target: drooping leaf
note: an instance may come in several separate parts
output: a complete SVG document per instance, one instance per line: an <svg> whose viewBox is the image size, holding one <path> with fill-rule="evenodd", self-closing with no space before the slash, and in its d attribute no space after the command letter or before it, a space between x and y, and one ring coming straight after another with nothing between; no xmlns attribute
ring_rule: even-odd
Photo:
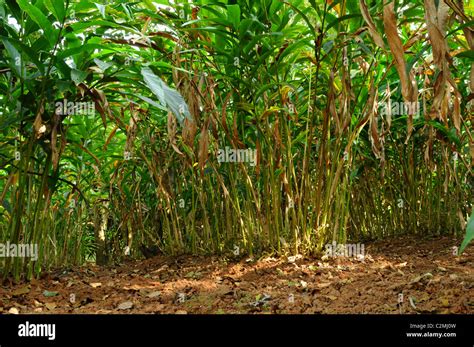
<svg viewBox="0 0 474 347"><path fill-rule="evenodd" d="M189 110L188 106L183 98L179 92L171 88L157 76L153 72L149 67L143 67L141 71L142 75L147 86L158 98L161 104L169 108L173 113L181 125L185 117L192 120Z"/></svg>
<svg viewBox="0 0 474 347"><path fill-rule="evenodd" d="M368 29L370 34L377 46L378 46L383 49L384 47L384 43L381 36L380 35L377 30L366 4L365 4L364 0L359 0L360 7L362 15L364 19L368 26Z"/></svg>

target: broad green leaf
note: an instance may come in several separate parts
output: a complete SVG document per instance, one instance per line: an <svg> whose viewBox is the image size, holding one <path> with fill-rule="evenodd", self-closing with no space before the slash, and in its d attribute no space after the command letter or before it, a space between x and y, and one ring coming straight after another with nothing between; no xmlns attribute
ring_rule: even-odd
<svg viewBox="0 0 474 347"><path fill-rule="evenodd" d="M103 49L106 47L105 45L93 43L84 43L86 44L77 47L73 47L60 52L57 54L57 58L62 60L68 57L76 55L80 55L80 54L88 51L92 52L94 50L99 49L97 50ZM112 47L108 47L109 49Z"/></svg>
<svg viewBox="0 0 474 347"><path fill-rule="evenodd" d="M94 61L97 65L102 71L105 71L112 66L113 66L113 64L106 62L103 61L97 58L94 58Z"/></svg>
<svg viewBox="0 0 474 347"><path fill-rule="evenodd" d="M471 215L467 224L466 230L466 234L464 240L463 240L459 249L458 255L461 255L467 246L474 237L474 209Z"/></svg>
<svg viewBox="0 0 474 347"><path fill-rule="evenodd" d="M46 7L54 16L58 21L62 23L64 19L66 13L64 5L66 3L62 0L44 0L44 3Z"/></svg>
<svg viewBox="0 0 474 347"><path fill-rule="evenodd" d="M136 94L137 97L150 104L151 105L156 107L164 111L168 110L165 107L151 99L145 96L139 95L141 94Z"/></svg>
<svg viewBox="0 0 474 347"><path fill-rule="evenodd" d="M171 88L157 76L153 72L149 67L143 67L141 71L142 75L147 86L158 98L160 102L171 110L181 125L185 117L191 119L191 116L187 105L185 101L179 92Z"/></svg>
<svg viewBox="0 0 474 347"><path fill-rule="evenodd" d="M7 51L12 59L11 63L14 68L14 70L19 78L22 74L20 69L22 65L21 62L21 56L17 49L5 38L2 38L2 41Z"/></svg>
<svg viewBox="0 0 474 347"><path fill-rule="evenodd" d="M51 46L55 46L54 45L57 39L56 30L52 25L45 15L36 7L32 5L26 0L16 0L21 9L28 14L28 16L44 31L43 35L49 42Z"/></svg>
<svg viewBox="0 0 474 347"><path fill-rule="evenodd" d="M240 8L238 4L235 4L231 5L227 5L227 11L228 19L233 25L236 30L239 28L240 22L240 14L241 16Z"/></svg>
<svg viewBox="0 0 474 347"><path fill-rule="evenodd" d="M74 82L77 85L84 81L88 74L87 72L81 71L76 69L72 69L71 72L71 78Z"/></svg>
<svg viewBox="0 0 474 347"><path fill-rule="evenodd" d="M468 51L464 51L457 54L456 57L465 57L471 59L469 60L474 60L474 50L466 50Z"/></svg>

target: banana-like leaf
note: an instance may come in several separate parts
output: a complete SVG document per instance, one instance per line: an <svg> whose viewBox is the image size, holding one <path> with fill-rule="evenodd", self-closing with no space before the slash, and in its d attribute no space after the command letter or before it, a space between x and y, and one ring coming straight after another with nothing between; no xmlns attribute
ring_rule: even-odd
<svg viewBox="0 0 474 347"><path fill-rule="evenodd" d="M181 125L184 120L184 116L185 117L192 120L188 107L184 99L179 92L171 88L160 78L154 74L152 70L148 67L144 67L141 71L145 82L147 86L158 98L161 104L165 106L170 109L177 119Z"/></svg>

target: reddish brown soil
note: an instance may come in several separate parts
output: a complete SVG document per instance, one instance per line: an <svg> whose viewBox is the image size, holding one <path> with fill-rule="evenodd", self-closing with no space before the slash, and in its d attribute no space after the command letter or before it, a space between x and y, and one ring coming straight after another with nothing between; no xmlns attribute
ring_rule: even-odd
<svg viewBox="0 0 474 347"><path fill-rule="evenodd" d="M41 313L278 313L474 313L474 246L468 247L460 258L452 254L452 247L460 244L458 240L446 237L433 240L406 238L372 243L365 246L366 256L364 260L341 258L320 259L308 258L264 258L253 262L247 259L235 260L213 257L157 257L148 260L132 262L113 268L103 268L91 265L67 271L57 271L40 280L34 280L29 283L12 284L0 286L0 312ZM403 303L398 305L399 293L403 293Z"/></svg>

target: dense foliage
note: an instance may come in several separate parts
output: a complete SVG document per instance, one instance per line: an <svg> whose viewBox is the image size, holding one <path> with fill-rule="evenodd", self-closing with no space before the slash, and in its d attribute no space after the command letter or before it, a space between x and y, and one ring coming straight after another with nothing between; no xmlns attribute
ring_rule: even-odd
<svg viewBox="0 0 474 347"><path fill-rule="evenodd" d="M0 0L0 242L39 244L39 259L2 259L3 275L29 276L51 266L81 263L89 259L103 263L126 256L140 256L140 248L155 245L168 254L190 253L315 253L328 241L363 240L412 233L422 235L464 233L472 207L474 148L473 136L474 34L470 1L404 0L395 2L363 0L263 0L137 1Z"/></svg>

